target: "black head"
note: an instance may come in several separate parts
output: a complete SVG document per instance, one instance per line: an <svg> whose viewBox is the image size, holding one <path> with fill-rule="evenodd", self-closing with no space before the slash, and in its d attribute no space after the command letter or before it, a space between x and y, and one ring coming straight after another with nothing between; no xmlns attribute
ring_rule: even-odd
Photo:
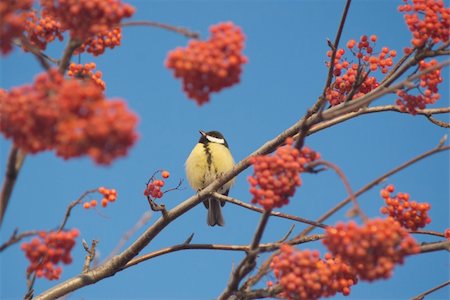
<svg viewBox="0 0 450 300"><path fill-rule="evenodd" d="M199 142L204 144L213 143L221 144L228 148L228 144L224 137L221 133L217 131L213 131L205 132L200 130L201 138L200 136Z"/></svg>

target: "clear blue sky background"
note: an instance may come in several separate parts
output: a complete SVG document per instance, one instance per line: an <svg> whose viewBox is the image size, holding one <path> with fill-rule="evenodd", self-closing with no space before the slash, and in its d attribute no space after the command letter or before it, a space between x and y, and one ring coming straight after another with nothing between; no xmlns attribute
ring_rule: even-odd
<svg viewBox="0 0 450 300"><path fill-rule="evenodd" d="M62 281L81 272L84 256L81 240L99 239L98 251L101 259L106 257L122 237L149 208L143 193L145 182L156 169L168 169L172 175L167 184L173 185L184 178L184 161L199 137L198 130L219 130L225 134L236 160L240 160L298 120L321 93L326 75L326 38L334 39L344 1L132 1L137 10L133 20L151 20L190 28L207 38L209 25L231 20L242 28L247 38L245 50L250 62L245 66L240 84L213 96L211 102L201 107L186 98L181 89L181 85L164 66L165 57L172 48L186 45L188 39L174 33L155 28L137 27L123 29L123 45L97 58L86 55L80 56L83 63L94 61L104 74L108 96L126 99L131 109L139 114L139 140L127 157L119 160L109 167L98 167L87 158L65 161L48 152L27 157L13 194L1 232L0 242L8 239L13 230L52 229L60 223L67 205L85 191L102 185L117 188L119 195L118 201L105 209L87 211L79 207L74 210L67 226L79 228L81 235L73 252L74 263L63 268ZM306 143L344 170L355 190L394 167L435 146L447 131L432 124L422 117L388 112L359 117L309 137ZM70 295L68 299L214 299L224 289L232 269L243 257L243 253L199 250L173 253L147 261ZM194 232L194 243L249 244L260 216L256 213L228 204L223 210L227 226L220 228L206 226L206 210L200 204L171 224L143 250L141 254L183 242ZM392 280L358 284L352 290L351 299L404 299L412 297L448 279L449 254L440 252L409 257L403 267L396 267ZM387 182L395 184L397 191L409 192L414 200L431 202L431 222L429 229L442 231L449 226L449 154L441 153L427 159L390 178ZM343 35L342 46L351 38L359 39L362 34L378 34L377 47L387 46L400 52L410 42L410 34L396 6L403 1L353 1ZM314 220L347 196L338 176L330 171L315 175L303 175L304 184L284 211ZM25 272L28 262L17 244L0 254L0 299L21 299L26 291ZM1 87L7 89L30 82L41 69L34 57L17 50L1 61ZM271 218L262 242L275 241L284 236L293 222ZM378 191L384 184L360 197L360 201L368 216L377 216L382 202ZM251 199L246 178L250 169L239 175L230 195L247 202ZM171 209L194 193L185 183L184 189L167 194L162 200ZM2 137L0 141L1 174L4 174L6 159L11 143ZM447 68L441 98L436 106L448 106L448 72ZM36 295L57 283L40 278L35 285ZM432 295L428 299L448 299L450 291L446 288ZM53 45L47 53L58 58L63 45ZM303 244L300 248L318 248L325 252L320 242ZM344 209L327 224L346 219ZM386 97L374 104L391 104L395 97ZM416 236L422 241L437 241L432 237ZM306 226L297 223L293 233L297 233ZM160 216L154 213L149 225Z"/></svg>

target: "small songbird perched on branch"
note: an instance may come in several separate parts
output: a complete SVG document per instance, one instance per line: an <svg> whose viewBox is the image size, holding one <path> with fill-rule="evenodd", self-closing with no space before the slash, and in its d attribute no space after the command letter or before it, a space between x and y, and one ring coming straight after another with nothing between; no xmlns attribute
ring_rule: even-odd
<svg viewBox="0 0 450 300"><path fill-rule="evenodd" d="M190 154L185 163L187 179L192 188L198 191L204 188L224 173L232 169L234 165L234 161L224 136L219 131L212 131L206 132L200 131L201 136L198 142ZM203 202L208 211L207 222L209 226L224 226L224 220L221 211L221 207L225 205L225 201L220 201L211 196ZM234 178L222 186L217 192L227 196L230 188L234 182Z"/></svg>

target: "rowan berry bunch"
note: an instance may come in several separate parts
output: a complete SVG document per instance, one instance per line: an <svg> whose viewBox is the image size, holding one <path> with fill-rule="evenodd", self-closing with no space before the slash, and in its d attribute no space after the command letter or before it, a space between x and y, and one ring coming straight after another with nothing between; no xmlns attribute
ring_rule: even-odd
<svg viewBox="0 0 450 300"><path fill-rule="evenodd" d="M85 78L89 78L99 87L103 90L105 90L106 86L105 82L102 79L102 72L98 71L97 70L94 74L93 70L96 68L96 64L92 62L93 63L88 63L83 65L79 64L71 63L67 72L67 75L70 77L80 78L84 79Z"/></svg>
<svg viewBox="0 0 450 300"><path fill-rule="evenodd" d="M144 191L144 195L147 197L155 199L160 198L164 195L164 193L161 189L165 184L164 178L165 179L169 178L170 174L169 172L165 170L161 172L161 177L164 179L156 179L155 177L156 173L152 176L147 184L146 188Z"/></svg>
<svg viewBox="0 0 450 300"><path fill-rule="evenodd" d="M100 203L102 207L106 207L109 203L115 202L117 198L117 191L114 189L108 189L104 187L99 187L97 190L103 197ZM87 201L83 203L83 207L86 209L93 208L97 206L97 200L93 199L94 200Z"/></svg>
<svg viewBox="0 0 450 300"><path fill-rule="evenodd" d="M377 79L373 76L369 76L369 72L379 71L383 74L387 73L393 64L392 60L397 54L395 50L391 50L387 47L383 47L380 53L376 54L373 49L374 43L378 40L376 35L369 36L363 35L358 43L354 40L348 40L347 47L352 56L359 62L353 63L343 56L347 52L343 49L337 49L334 61L334 73L335 79L326 92L326 97L332 106L339 104L343 102L361 97L379 86ZM332 51L328 51L327 56L332 57ZM329 68L329 63L326 64Z"/></svg>
<svg viewBox="0 0 450 300"><path fill-rule="evenodd" d="M95 56L98 56L104 53L105 49L108 48L112 49L117 46L121 45L122 32L121 28L117 27L102 33L98 33L84 41L82 45L73 53L76 55L85 52L85 51Z"/></svg>
<svg viewBox="0 0 450 300"><path fill-rule="evenodd" d="M327 227L323 242L333 255L340 258L354 269L360 279L368 281L391 277L395 264L402 264L405 256L420 252L420 247L416 242L400 224L392 218L385 219L371 219L361 226L352 221L346 224L342 223L338 223L335 227Z"/></svg>
<svg viewBox="0 0 450 300"><path fill-rule="evenodd" d="M267 155L251 157L250 162L254 168L254 175L247 177L250 184L250 192L253 196L252 203L257 203L262 206L265 210L269 211L276 207L279 208L289 203L289 198L293 196L297 187L301 185L300 173L305 171L305 165L320 158L319 154L306 147L299 150L294 147L292 138L287 138L285 146L279 147L272 156Z"/></svg>
<svg viewBox="0 0 450 300"><path fill-rule="evenodd" d="M12 49L12 43L14 39L20 37L20 36L25 28L26 21L28 12L31 8L33 4L33 0L6 0L0 2L0 52L4 55L8 54Z"/></svg>
<svg viewBox="0 0 450 300"><path fill-rule="evenodd" d="M332 258L330 254L326 254L325 259L321 259L318 251L303 250L301 251L287 244L283 244L280 248L281 253L273 258L270 265L279 283L283 288L283 292L279 296L288 299L318 299L322 297L329 297L339 293L346 295L350 295L350 287L358 282L355 273L351 267L343 262L338 258Z"/></svg>
<svg viewBox="0 0 450 300"><path fill-rule="evenodd" d="M28 243L22 243L21 248L30 262L30 264L27 269L27 273L31 274L31 273L35 272L37 277L44 277L50 280L55 280L59 279L63 269L58 265L59 263L68 264L72 263L71 251L75 244L75 238L79 236L79 232L76 228L69 231L60 231L40 232L38 237L33 239Z"/></svg>
<svg viewBox="0 0 450 300"><path fill-rule="evenodd" d="M395 189L393 185L388 185L387 187L381 190L381 197L385 200L386 206L381 208L381 213L389 216L393 218L405 228L411 230L416 230L424 227L431 222L428 212L430 208L430 204L426 203L418 203L415 201L409 201L410 195L406 193L399 193L395 196L391 196Z"/></svg>
<svg viewBox="0 0 450 300"><path fill-rule="evenodd" d="M231 22L225 22L210 27L210 38L206 41L192 40L186 48L177 48L169 53L166 60L166 67L173 70L174 76L181 79L183 83L183 89L189 98L195 100L199 106L209 101L211 92L218 92L224 88L229 87L239 82L243 64L247 63L247 59L242 53L245 38L240 28Z"/></svg>
<svg viewBox="0 0 450 300"><path fill-rule="evenodd" d="M53 41L57 38L61 41L63 40L63 31L59 22L49 16L45 16L39 17L35 11L28 12L28 17L26 23L25 30L26 36L29 42L40 49L45 51L47 44ZM26 50L26 47L23 48Z"/></svg>
<svg viewBox="0 0 450 300"><path fill-rule="evenodd" d="M430 47L439 43L444 43L449 40L450 16L450 8L446 7L444 1L440 0L403 0L404 4L398 7L399 12L403 12L405 21L413 36L411 42L413 46L419 48L425 46Z"/></svg>
<svg viewBox="0 0 450 300"><path fill-rule="evenodd" d="M100 164L109 164L118 157L126 155L129 148L133 145L137 138L135 131L137 117L127 110L125 103L119 100L113 101L107 101L102 92L92 81L86 81L75 79L65 79L56 69L37 75L33 85L27 85L13 89L0 98L0 113L2 117L0 124L0 130L6 138L11 138L16 146L29 153L35 153L47 150L55 150L57 155L66 159L87 155Z"/></svg>
<svg viewBox="0 0 450 300"><path fill-rule="evenodd" d="M84 41L98 34L102 34L117 28L123 18L131 17L134 13L134 9L131 5L123 3L119 0L60 0L56 1L52 0L41 0L41 4L43 8L43 13L50 16L59 21L64 29L70 31L71 37Z"/></svg>
<svg viewBox="0 0 450 300"><path fill-rule="evenodd" d="M443 80L441 73L441 69L439 68L421 76L419 82L415 86L419 93L418 95L412 95L410 89L398 90L397 93L398 98L396 103L402 111L406 111L411 114L416 115L418 109L424 109L427 105L435 103L440 97L438 86ZM419 71L423 71L438 64L437 60L434 59L429 62L423 60L419 62Z"/></svg>

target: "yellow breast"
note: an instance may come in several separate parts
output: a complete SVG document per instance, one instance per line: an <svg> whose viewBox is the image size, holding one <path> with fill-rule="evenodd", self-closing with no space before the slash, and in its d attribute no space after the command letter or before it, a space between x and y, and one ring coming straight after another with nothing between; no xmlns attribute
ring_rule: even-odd
<svg viewBox="0 0 450 300"><path fill-rule="evenodd" d="M200 190L205 187L222 174L232 169L234 165L234 161L228 148L223 145L215 143L210 143L206 144L198 143L194 148L188 158L185 165L186 167L186 173L188 181L192 188L196 190ZM234 182L234 178L218 191L222 193L229 189Z"/></svg>

